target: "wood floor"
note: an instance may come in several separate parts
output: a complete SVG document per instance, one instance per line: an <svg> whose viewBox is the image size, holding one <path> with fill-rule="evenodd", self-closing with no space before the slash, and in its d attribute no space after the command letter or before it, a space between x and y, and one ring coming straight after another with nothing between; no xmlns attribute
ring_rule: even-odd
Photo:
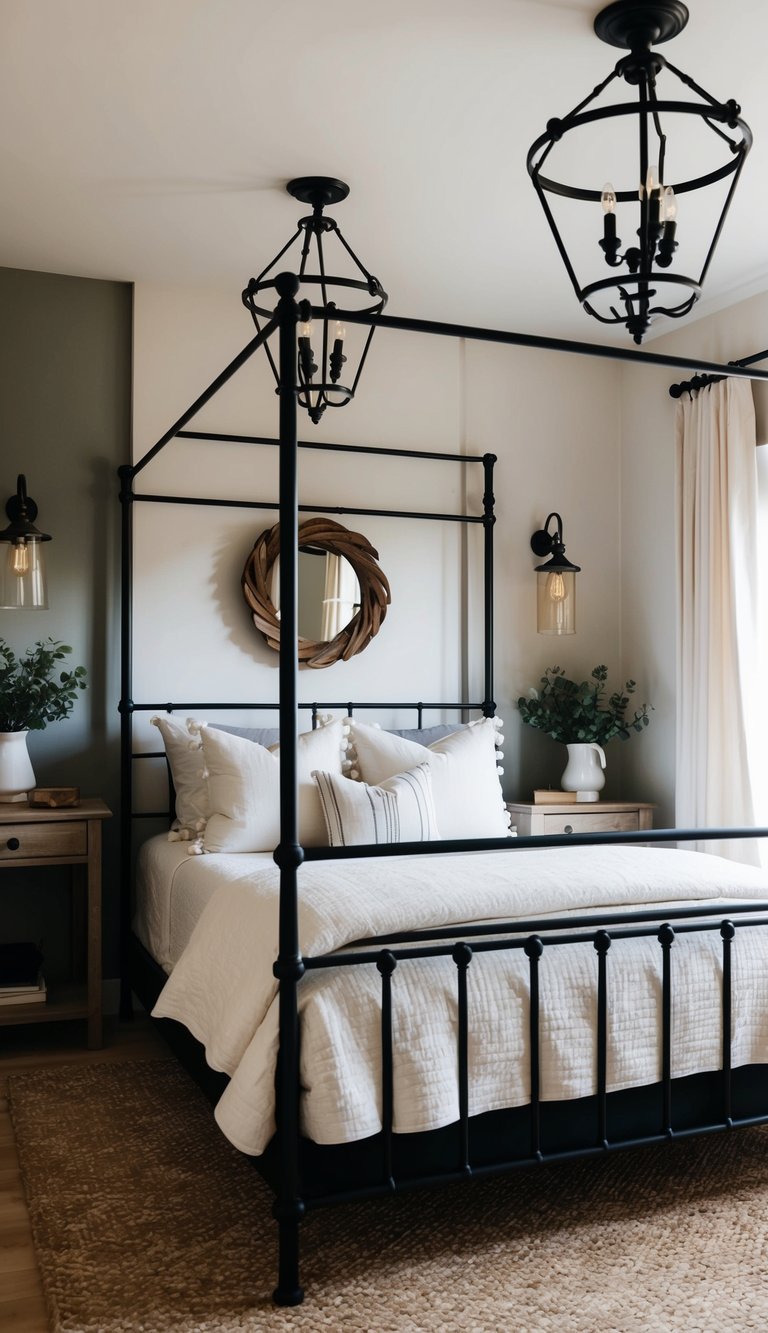
<svg viewBox="0 0 768 1333"><path fill-rule="evenodd" d="M61 1064L94 1063L168 1056L167 1047L151 1028L148 1019L135 1019L131 1024L118 1025L116 1020L106 1020L104 1049L92 1052L84 1048L85 1034L84 1024L0 1028L0 1330L4 1333L48 1333L48 1323L19 1169L7 1096L7 1077L15 1072Z"/></svg>

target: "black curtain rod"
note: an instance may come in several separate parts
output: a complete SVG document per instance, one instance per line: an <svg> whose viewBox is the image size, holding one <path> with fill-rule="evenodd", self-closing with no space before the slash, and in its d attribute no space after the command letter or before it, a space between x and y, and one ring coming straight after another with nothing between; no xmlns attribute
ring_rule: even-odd
<svg viewBox="0 0 768 1333"><path fill-rule="evenodd" d="M669 389L670 396L676 399L681 397L683 393L699 390L729 377L724 374L695 374L690 381L685 381L671 385ZM749 357L740 359L730 363L729 366L738 367L746 367L754 363L768 358L768 349Z"/></svg>

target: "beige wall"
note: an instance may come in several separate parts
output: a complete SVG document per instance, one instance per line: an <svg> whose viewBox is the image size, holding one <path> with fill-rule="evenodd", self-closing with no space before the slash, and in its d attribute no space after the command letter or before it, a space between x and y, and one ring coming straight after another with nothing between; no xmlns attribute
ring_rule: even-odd
<svg viewBox="0 0 768 1333"><path fill-rule="evenodd" d="M552 664L583 672L604 661L615 674L620 661L619 496L619 378L610 363L380 330L376 336L356 402L313 425L302 415L300 433L304 439L496 455L496 699L507 726L505 787L510 798L524 796L535 785L557 785L566 757L552 741L520 726L513 701ZM137 506L137 527L143 541L137 562L136 699L210 698L213 682L219 698L277 698L276 658L254 632L239 591L240 572L253 540L275 515ZM318 673L302 671L302 698L459 698L464 683L472 697L482 699L481 581L482 541L479 526L462 535L458 525L351 516L343 521L370 536L393 586L392 608L380 634L361 657ZM252 336L252 328L236 294L139 285L135 305L134 454L140 457ZM308 502L461 513L465 498L462 471L472 512L480 511L482 468L307 452L300 452L300 497ZM277 498L276 449L175 442L139 479L138 488L156 492ZM582 567L577 637L553 642L535 633L535 582L529 537L553 508L563 515L568 552ZM196 419L200 429L275 435L276 427L274 384L262 353L257 355ZM617 795L619 764L614 765L608 790ZM470 649L466 654L464 614L468 620ZM464 610L460 591L465 580L468 592Z"/></svg>

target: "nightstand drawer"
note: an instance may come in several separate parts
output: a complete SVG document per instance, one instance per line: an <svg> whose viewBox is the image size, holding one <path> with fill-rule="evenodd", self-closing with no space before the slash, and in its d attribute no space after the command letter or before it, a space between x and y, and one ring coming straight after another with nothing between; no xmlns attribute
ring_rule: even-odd
<svg viewBox="0 0 768 1333"><path fill-rule="evenodd" d="M87 852L87 825L84 820L50 823L25 822L16 824L4 823L0 829L0 861L46 857L57 858L72 856L85 856Z"/></svg>
<svg viewBox="0 0 768 1333"><path fill-rule="evenodd" d="M579 833L623 832L633 832L639 829L638 811L590 812L578 813L550 814L543 817L543 832L548 835Z"/></svg>

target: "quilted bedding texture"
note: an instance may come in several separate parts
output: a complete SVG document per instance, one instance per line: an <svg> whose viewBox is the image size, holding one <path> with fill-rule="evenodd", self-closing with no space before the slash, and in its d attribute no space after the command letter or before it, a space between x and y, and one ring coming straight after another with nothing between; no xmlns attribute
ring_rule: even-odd
<svg viewBox="0 0 768 1333"><path fill-rule="evenodd" d="M768 878L762 871L702 853L656 848L603 846L309 863L299 870L299 943L304 956L321 955L390 932L647 906L669 907L694 902L722 903L725 917L729 900L768 901ZM246 857L224 857L220 884L210 898L153 1011L156 1016L180 1020L204 1046L209 1065L231 1076L215 1114L227 1139L248 1154L261 1154L275 1130L274 1081L278 1042L277 984L271 970L277 954L279 871L262 860L244 875ZM373 964L308 972L300 982L302 1130L318 1143L347 1142L377 1133L381 1126L380 978ZM450 957L400 962L393 977L394 1131L413 1132L436 1128L458 1119L456 968ZM518 949L474 955L468 973L470 1114L524 1104L530 1099L528 1044L528 962ZM542 1096L550 1100L591 1095L596 1081L595 1019L597 959L590 943L546 948L540 968ZM661 948L653 938L616 941L609 954L609 1091L660 1079ZM673 946L673 1076L718 1069L721 1061L721 939L718 930L679 936ZM739 928L733 951L733 1065L768 1061L768 929ZM210 876L212 858L190 858L182 873L191 878L202 860Z"/></svg>

